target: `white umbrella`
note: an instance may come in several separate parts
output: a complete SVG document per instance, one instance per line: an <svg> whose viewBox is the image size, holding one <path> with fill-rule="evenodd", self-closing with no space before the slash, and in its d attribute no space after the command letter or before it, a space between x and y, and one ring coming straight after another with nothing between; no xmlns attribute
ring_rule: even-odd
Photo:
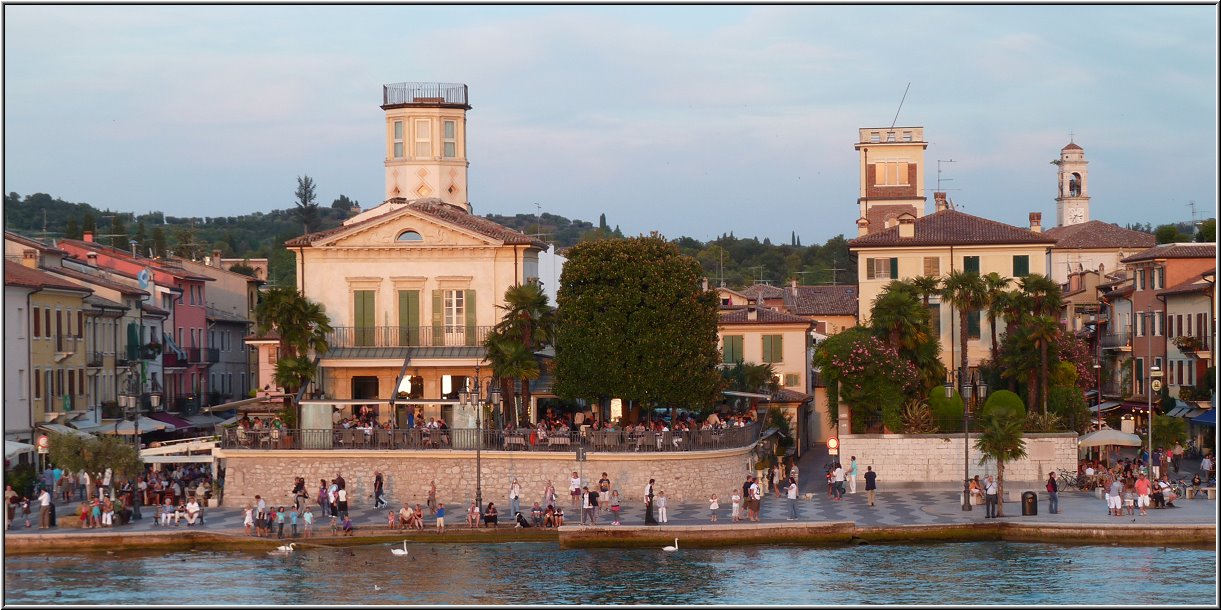
<svg viewBox="0 0 1221 610"><path fill-rule="evenodd" d="M165 422L141 416L139 419L139 430L141 434L148 432L161 431L171 431L176 430L174 426ZM108 434L132 435L136 434L136 429L135 424L131 421L124 420L119 422L117 426L108 426L100 429L97 431Z"/></svg>
<svg viewBox="0 0 1221 610"><path fill-rule="evenodd" d="M1138 435L1123 432L1119 430L1106 428L1101 430L1095 431L1079 438L1077 445L1087 447L1113 445L1138 447L1143 445L1143 440Z"/></svg>
<svg viewBox="0 0 1221 610"><path fill-rule="evenodd" d="M5 459L11 459L14 457L23 453L33 452L37 449L35 446L27 443L6 440L4 441L5 453Z"/></svg>

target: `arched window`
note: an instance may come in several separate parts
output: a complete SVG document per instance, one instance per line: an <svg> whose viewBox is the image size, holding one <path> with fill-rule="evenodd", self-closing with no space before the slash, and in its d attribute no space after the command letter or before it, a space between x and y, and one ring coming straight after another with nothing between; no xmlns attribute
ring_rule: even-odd
<svg viewBox="0 0 1221 610"><path fill-rule="evenodd" d="M418 242L422 241L422 236L417 232L413 230L408 230L399 234L395 241L402 242Z"/></svg>

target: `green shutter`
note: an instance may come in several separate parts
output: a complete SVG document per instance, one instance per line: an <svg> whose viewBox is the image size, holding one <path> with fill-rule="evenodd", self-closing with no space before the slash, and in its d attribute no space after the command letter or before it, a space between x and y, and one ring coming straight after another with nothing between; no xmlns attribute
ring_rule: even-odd
<svg viewBox="0 0 1221 610"><path fill-rule="evenodd" d="M875 279L875 273L874 260L876 259L870 258L865 258L866 268L866 279Z"/></svg>
<svg viewBox="0 0 1221 610"><path fill-rule="evenodd" d="M1019 278L1029 275L1029 255L1013 255L1013 272L1012 277Z"/></svg>
<svg viewBox="0 0 1221 610"><path fill-rule="evenodd" d="M969 339L976 339L980 338L981 318L981 311L973 311L968 313L967 319L968 323L968 328L967 330Z"/></svg>
<svg viewBox="0 0 1221 610"><path fill-rule="evenodd" d="M420 295L418 290L400 290L399 295L399 346L418 345L420 334L420 313L419 308Z"/></svg>
<svg viewBox="0 0 1221 610"><path fill-rule="evenodd" d="M971 272L979 274L980 268L980 260L979 256L965 256L963 260L963 268L964 272Z"/></svg>
<svg viewBox="0 0 1221 610"><path fill-rule="evenodd" d="M778 335L773 337L772 348L773 350L771 362L783 362L783 336ZM897 260L896 258L891 260Z"/></svg>
<svg viewBox="0 0 1221 610"><path fill-rule="evenodd" d="M889 258L890 272L890 279L895 280L899 279L898 258Z"/></svg>
<svg viewBox="0 0 1221 610"><path fill-rule="evenodd" d="M375 331L375 292L371 290L359 290L354 292L354 321L357 346L373 346Z"/></svg>
<svg viewBox="0 0 1221 610"><path fill-rule="evenodd" d="M465 341L467 346L473 346L477 344L476 338L476 317L475 294L475 290L465 290L464 301L466 330L465 331Z"/></svg>
<svg viewBox="0 0 1221 610"><path fill-rule="evenodd" d="M934 339L939 338L941 333L940 320L940 304L930 303L928 308L930 319L930 325L931 333Z"/></svg>
<svg viewBox="0 0 1221 610"><path fill-rule="evenodd" d="M432 290L432 345L437 346L444 345L444 332L443 323L444 317L443 292L440 290Z"/></svg>
<svg viewBox="0 0 1221 610"><path fill-rule="evenodd" d="M728 335L723 338L723 362L727 364L733 364L743 361L743 337L739 335Z"/></svg>

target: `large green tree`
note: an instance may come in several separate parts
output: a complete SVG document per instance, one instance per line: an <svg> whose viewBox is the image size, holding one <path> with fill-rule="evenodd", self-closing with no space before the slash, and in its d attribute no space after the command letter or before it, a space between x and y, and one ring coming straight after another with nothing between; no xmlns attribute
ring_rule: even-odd
<svg viewBox="0 0 1221 610"><path fill-rule="evenodd" d="M941 383L945 376L945 368L940 359L940 346L938 338L931 333L930 310L921 300L928 285L924 278L914 278L920 282L891 281L874 300L871 309L870 324L876 336L888 342L898 353L900 357L914 365L921 379L919 394L932 387Z"/></svg>
<svg viewBox="0 0 1221 610"><path fill-rule="evenodd" d="M309 233L317 228L320 220L320 207L316 200L316 186L311 176L306 175L297 177L297 187L294 193L295 198L293 211L302 223L304 233Z"/></svg>
<svg viewBox="0 0 1221 610"><path fill-rule="evenodd" d="M636 419L640 405L700 408L716 400L719 385L717 335L717 294L702 288L703 271L696 260L680 253L679 248L656 233L649 236L584 242L568 250L557 296L556 391L561 397L606 399L617 397L631 402L630 419Z"/></svg>
<svg viewBox="0 0 1221 610"><path fill-rule="evenodd" d="M991 337L991 359L994 364L999 359L999 347L996 323L1000 310L998 303L1003 304L1003 296L1011 280L995 272L990 272L982 277L985 288L985 304Z"/></svg>
<svg viewBox="0 0 1221 610"><path fill-rule="evenodd" d="M953 270L943 279L942 297L945 301L951 304L958 313L959 323L959 355L960 359L959 372L961 376L966 374L968 363L967 353L968 331L968 319L970 314L980 311L985 305L987 297L985 284L978 273L957 270Z"/></svg>

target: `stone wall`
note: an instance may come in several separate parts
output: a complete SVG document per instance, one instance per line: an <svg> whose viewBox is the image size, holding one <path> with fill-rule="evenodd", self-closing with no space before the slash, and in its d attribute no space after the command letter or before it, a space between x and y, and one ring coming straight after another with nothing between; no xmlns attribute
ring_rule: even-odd
<svg viewBox="0 0 1221 610"><path fill-rule="evenodd" d="M878 484L881 489L886 482L961 482L964 470L964 440L962 434L908 435L899 434L840 435L840 461L846 465L853 454L857 457L859 475L870 465L878 474ZM1075 473L1077 466L1077 435L1073 433L1025 434L1027 458L1005 464L1005 481L1033 482L1045 479L1050 470L1070 469ZM990 461L980 466L981 454L973 447L978 437L972 434L969 441L970 449L968 459L970 476L996 474L996 464ZM862 488L863 479L858 479L858 490Z"/></svg>
<svg viewBox="0 0 1221 610"><path fill-rule="evenodd" d="M465 510L475 496L477 469L474 451L382 451L376 450L264 451L216 449L215 453L225 474L224 506L239 507L252 502L257 493L275 505L290 503L293 479L298 476L306 477L311 502L315 502L320 478L331 479L341 472L347 484L350 506L370 505L375 470L384 474L386 498L392 502L425 503L430 481L436 481L439 499L464 519ZM585 483L594 483L606 472L614 490L618 488L623 505L639 508L645 484L650 477L655 479L655 492L664 490L675 502L705 500L715 492L727 507L729 494L744 483L752 447L714 451L647 453L588 453L586 462L577 462L572 453L484 451L481 457L483 502L495 502L502 511L508 511L508 489L514 477L521 483L523 509L542 499L546 481L550 479L563 506L569 506L568 487L572 471L577 471Z"/></svg>

